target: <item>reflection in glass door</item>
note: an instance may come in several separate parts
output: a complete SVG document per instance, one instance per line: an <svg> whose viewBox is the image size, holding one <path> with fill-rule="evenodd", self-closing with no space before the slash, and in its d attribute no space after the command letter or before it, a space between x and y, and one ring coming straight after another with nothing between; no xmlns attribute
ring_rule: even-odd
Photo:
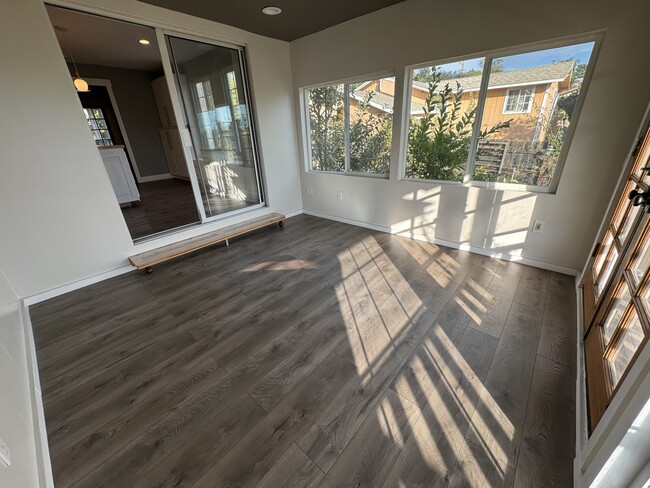
<svg viewBox="0 0 650 488"><path fill-rule="evenodd" d="M261 205L262 199L253 141L253 131L246 89L242 49L219 46L171 36L166 36L175 74L175 80L180 92L192 143L191 155L197 176L206 217L210 218L245 208Z"/></svg>

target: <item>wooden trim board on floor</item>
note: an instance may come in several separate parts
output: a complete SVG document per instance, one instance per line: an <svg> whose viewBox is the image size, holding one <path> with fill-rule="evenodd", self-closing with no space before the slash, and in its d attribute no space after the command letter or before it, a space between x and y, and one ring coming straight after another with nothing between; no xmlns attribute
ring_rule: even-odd
<svg viewBox="0 0 650 488"><path fill-rule="evenodd" d="M198 236L187 239L139 254L129 257L131 264L138 269L151 270L152 266L174 258L232 238L272 224L279 223L282 228L285 215L276 213L271 214L253 219Z"/></svg>

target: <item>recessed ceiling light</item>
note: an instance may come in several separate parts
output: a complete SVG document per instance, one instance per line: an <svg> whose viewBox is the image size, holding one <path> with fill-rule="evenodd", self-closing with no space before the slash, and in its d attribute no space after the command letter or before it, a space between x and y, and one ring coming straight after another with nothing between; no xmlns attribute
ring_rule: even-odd
<svg viewBox="0 0 650 488"><path fill-rule="evenodd" d="M273 6L267 6L262 9L262 13L272 16L280 14L282 11L279 7Z"/></svg>
<svg viewBox="0 0 650 488"><path fill-rule="evenodd" d="M138 42L143 45L149 45L150 43L150 41L146 39L139 39L139 41Z"/></svg>

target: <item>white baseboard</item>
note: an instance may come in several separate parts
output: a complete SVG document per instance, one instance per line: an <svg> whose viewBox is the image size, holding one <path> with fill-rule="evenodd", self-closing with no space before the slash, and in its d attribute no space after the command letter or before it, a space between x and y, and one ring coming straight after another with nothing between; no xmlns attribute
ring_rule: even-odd
<svg viewBox="0 0 650 488"><path fill-rule="evenodd" d="M294 211L285 213L286 218L290 218L304 213L302 208Z"/></svg>
<svg viewBox="0 0 650 488"><path fill-rule="evenodd" d="M438 245L463 250L493 258L517 262L535 267L573 276L578 276L578 270L571 268L495 251L465 244L431 237L411 232L397 232L388 227L355 220L306 209L300 209L285 213L287 218L303 214L310 215L370 229L432 243ZM25 305L29 306L114 277L135 270L132 266L127 265L84 279L24 298Z"/></svg>
<svg viewBox="0 0 650 488"><path fill-rule="evenodd" d="M347 218L336 216L313 210L303 209L304 214L336 221L348 224L371 229L391 234L393 233L389 227L381 226L374 224Z"/></svg>
<svg viewBox="0 0 650 488"><path fill-rule="evenodd" d="M27 307L35 304L64 294L120 275L135 270L132 266L126 265L121 267L87 278L68 284L34 295L24 298L23 302Z"/></svg>
<svg viewBox="0 0 650 488"><path fill-rule="evenodd" d="M166 173L162 174L146 176L142 176L138 179L138 183L145 183L162 180L175 178L174 177L174 176L169 173Z"/></svg>
<svg viewBox="0 0 650 488"><path fill-rule="evenodd" d="M121 267L81 280L24 298L23 301L26 306L30 306L41 302L64 294L114 277L135 270L132 266L126 265ZM304 210L300 209L284 214L288 218L302 214ZM208 232L214 229L204 229L203 232ZM182 236L179 240L187 238L186 236Z"/></svg>
<svg viewBox="0 0 650 488"><path fill-rule="evenodd" d="M34 432L34 438L37 462L39 483L39 487L44 488L54 488L54 485L49 448L42 397L42 393L33 331L28 306L22 299L22 309L21 313L24 330L24 335L28 373L29 388L32 411L32 420Z"/></svg>
<svg viewBox="0 0 650 488"><path fill-rule="evenodd" d="M395 231L389 227L369 223L328 214L322 212L304 209L303 213L314 216L371 229L391 234L410 238L456 249L463 250L493 258L515 262L572 276L577 276L580 272L576 269L523 257L470 245L466 243L462 243L440 239L408 231Z"/></svg>

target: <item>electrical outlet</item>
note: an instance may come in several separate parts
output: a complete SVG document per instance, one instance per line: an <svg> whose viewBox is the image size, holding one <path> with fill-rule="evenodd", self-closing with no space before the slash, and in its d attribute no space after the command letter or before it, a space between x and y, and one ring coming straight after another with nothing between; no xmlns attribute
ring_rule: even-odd
<svg viewBox="0 0 650 488"><path fill-rule="evenodd" d="M538 233L542 233L544 229L545 223L544 221L536 220L534 220L532 228L532 231Z"/></svg>
<svg viewBox="0 0 650 488"><path fill-rule="evenodd" d="M343 199L343 192L339 190L337 193L337 197L339 201L342 201Z"/></svg>
<svg viewBox="0 0 650 488"><path fill-rule="evenodd" d="M10 452L10 450L8 446L4 440L0 439L0 461L3 461L8 467L11 463Z"/></svg>
<svg viewBox="0 0 650 488"><path fill-rule="evenodd" d="M307 190L308 197L309 196L313 197L314 195L314 189L313 187L308 187Z"/></svg>

